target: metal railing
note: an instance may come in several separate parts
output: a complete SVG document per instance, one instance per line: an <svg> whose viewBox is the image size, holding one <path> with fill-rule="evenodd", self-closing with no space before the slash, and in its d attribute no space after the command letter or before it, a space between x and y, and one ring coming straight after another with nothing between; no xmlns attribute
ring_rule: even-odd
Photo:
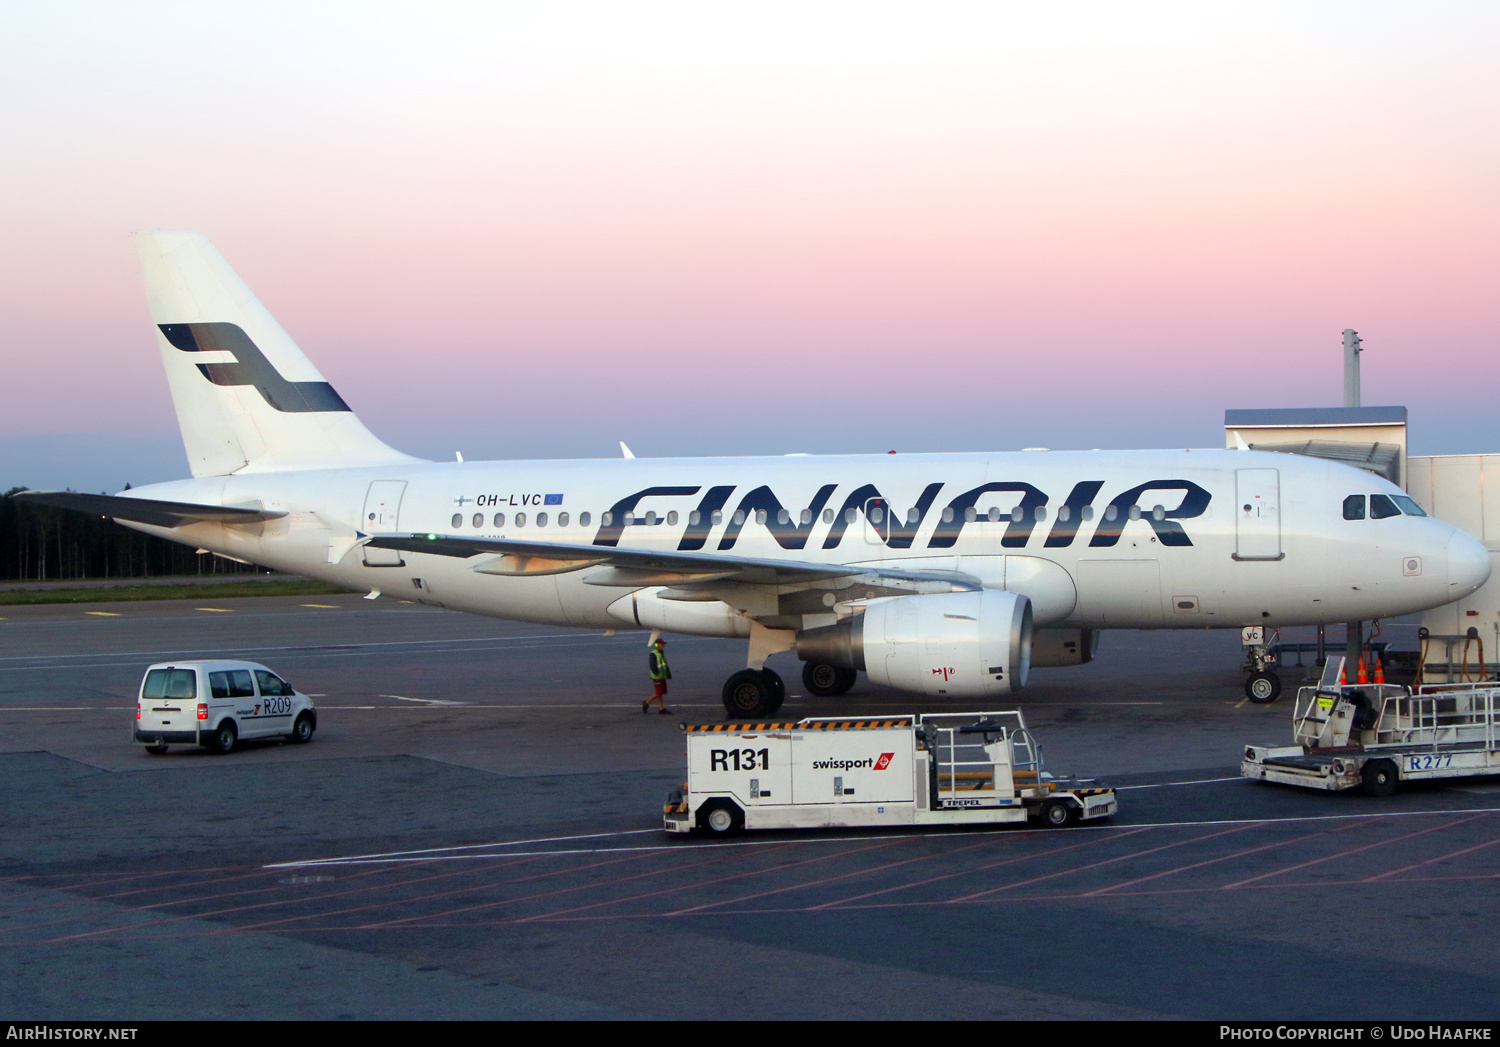
<svg viewBox="0 0 1500 1047"><path fill-rule="evenodd" d="M998 712L972 713L962 715L940 714L922 717L923 724L936 734L935 744L930 747L937 764L933 778L938 793L951 794L963 790L971 792L995 789L995 762L987 747L992 739L1008 744L1012 779L1019 784L1039 783L1043 776L1043 750L1026 727L1020 710ZM989 780L981 785L960 785L961 777L971 782ZM977 736L985 740L968 740Z"/></svg>
<svg viewBox="0 0 1500 1047"><path fill-rule="evenodd" d="M1496 710L1500 703L1500 688L1455 688L1448 685L1432 685L1431 689L1425 687L1416 695L1391 697L1386 700L1375 728L1378 744L1424 744L1433 745L1483 742L1487 749L1494 750L1496 735Z"/></svg>

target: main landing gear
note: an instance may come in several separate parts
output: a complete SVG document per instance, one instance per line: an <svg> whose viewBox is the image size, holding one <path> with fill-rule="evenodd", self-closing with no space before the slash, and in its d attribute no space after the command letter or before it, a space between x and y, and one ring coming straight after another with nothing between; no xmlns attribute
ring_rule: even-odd
<svg viewBox="0 0 1500 1047"><path fill-rule="evenodd" d="M785 697L785 686L781 677L771 669L744 669L732 675L725 683L722 694L724 708L731 719L759 718L772 715L780 709ZM857 671L824 663L810 662L803 665L802 680L809 693L821 697L834 697L847 693L859 679Z"/></svg>
<svg viewBox="0 0 1500 1047"><path fill-rule="evenodd" d="M804 685L811 694L821 697L834 697L847 693L857 681L857 670L839 667L832 664L808 661L803 664L802 677Z"/></svg>
<svg viewBox="0 0 1500 1047"><path fill-rule="evenodd" d="M725 683L722 694L723 703L730 718L759 718L771 715L778 711L785 700L785 686L780 676L771 669L744 669L732 675Z"/></svg>

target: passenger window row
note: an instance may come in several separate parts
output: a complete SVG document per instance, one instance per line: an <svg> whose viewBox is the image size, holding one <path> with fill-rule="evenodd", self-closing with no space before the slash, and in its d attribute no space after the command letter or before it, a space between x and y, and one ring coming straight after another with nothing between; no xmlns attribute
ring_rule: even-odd
<svg viewBox="0 0 1500 1047"><path fill-rule="evenodd" d="M494 513L488 524L493 528L498 529L506 526L507 517L504 512ZM527 527L528 519L526 512L514 513L511 519L514 527ZM474 529L483 529L486 524L485 513L475 513L472 517L471 524ZM539 512L535 514L534 525L538 527L547 527L549 522L549 513ZM561 512L556 515L556 527L568 527L570 523L570 513ZM451 527L457 531L464 526L464 515L456 512L451 519ZM591 514L583 511L578 518L578 526L587 527L591 524Z"/></svg>
<svg viewBox="0 0 1500 1047"><path fill-rule="evenodd" d="M1022 522L1027 516L1022 507L1016 506L1007 514L992 505L982 516L974 506L964 509L964 522ZM680 519L677 511L670 511L662 516L651 510L639 516L631 510L623 514L623 524L653 526L664 523L675 527ZM1351 496L1345 502L1345 519L1363 519L1363 496ZM871 506L868 511L870 522L878 524L885 522L886 511L879 506ZM505 528L507 520L506 513L494 513L487 523L494 529ZM511 516L511 526L519 529L528 525L527 513L521 512ZM907 511L906 524L914 527L922 518L922 514L914 507ZM487 521L484 513L474 513L470 522L475 530L485 528ZM732 513L731 522L736 526L743 525L749 517L742 508ZM1062 522L1071 521L1073 508L1065 505L1058 508L1057 519ZM844 511L844 521L851 525L858 520L860 509L851 507ZM777 511L777 524L788 525L791 521L791 512L783 507ZM1138 504L1127 508L1129 520L1141 520L1145 514ZM1079 510L1080 520L1089 521L1095 517L1094 507L1088 504ZM548 527L549 515L545 512L537 512L534 519L534 527ZM804 507L797 520L802 527L812 523L812 511ZM1148 513L1153 520L1164 520L1166 513L1164 506L1156 505ZM950 505L942 510L941 518L944 523L952 523L956 517L954 508ZM1036 506L1030 515L1039 523L1047 518L1046 506ZM463 513L455 513L450 520L453 530L463 529L465 522ZM1104 511L1104 520L1113 521L1119 517L1119 507L1110 505ZM693 509L687 516L690 526L700 526L703 513ZM556 515L556 526L564 528L570 525L570 513L562 512ZM720 509L710 513L710 524L717 527L723 523L724 514ZM592 522L591 512L583 512L578 515L578 526L588 528ZM821 517L824 524L831 524L836 516L833 508L825 508ZM755 522L764 525L769 521L766 510L755 510ZM1402 503L1410 502L1409 515L1426 515L1408 498L1401 498ZM605 527L613 525L613 512L603 512L599 518ZM1359 501L1359 516L1351 516L1351 502ZM1381 499L1388 505L1391 499L1384 495L1373 495L1371 500ZM1398 515L1400 511L1393 508L1386 515Z"/></svg>

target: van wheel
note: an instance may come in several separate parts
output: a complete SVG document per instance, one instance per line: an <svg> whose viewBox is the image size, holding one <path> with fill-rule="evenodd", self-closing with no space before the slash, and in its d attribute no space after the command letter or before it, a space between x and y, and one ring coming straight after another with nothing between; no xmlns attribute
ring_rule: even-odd
<svg viewBox="0 0 1500 1047"><path fill-rule="evenodd" d="M304 713L297 717L290 736L291 741L298 744L305 744L311 740L314 732L314 726L311 718L308 714Z"/></svg>
<svg viewBox="0 0 1500 1047"><path fill-rule="evenodd" d="M1041 806L1039 812L1039 819L1045 827L1052 828L1064 827L1076 820L1073 806L1062 799L1054 799L1048 801Z"/></svg>
<svg viewBox="0 0 1500 1047"><path fill-rule="evenodd" d="M146 750L149 754L157 756L165 754L168 750L168 746L164 744L147 745Z"/></svg>
<svg viewBox="0 0 1500 1047"><path fill-rule="evenodd" d="M226 720L220 723L211 741L210 748L218 754L227 754L234 750L237 743L237 730L232 720Z"/></svg>

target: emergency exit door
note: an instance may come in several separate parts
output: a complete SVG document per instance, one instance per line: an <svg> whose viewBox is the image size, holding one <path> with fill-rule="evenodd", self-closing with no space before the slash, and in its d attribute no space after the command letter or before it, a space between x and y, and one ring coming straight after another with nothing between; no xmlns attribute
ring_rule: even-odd
<svg viewBox="0 0 1500 1047"><path fill-rule="evenodd" d="M366 534L390 533L398 530L400 507L406 485L405 481L377 481L372 482L368 490L359 530ZM399 550L377 549L366 546L364 550L364 563L368 566L404 566Z"/></svg>
<svg viewBox="0 0 1500 1047"><path fill-rule="evenodd" d="M1279 498L1279 470L1272 468L1236 469L1236 560L1278 560L1282 558Z"/></svg>

